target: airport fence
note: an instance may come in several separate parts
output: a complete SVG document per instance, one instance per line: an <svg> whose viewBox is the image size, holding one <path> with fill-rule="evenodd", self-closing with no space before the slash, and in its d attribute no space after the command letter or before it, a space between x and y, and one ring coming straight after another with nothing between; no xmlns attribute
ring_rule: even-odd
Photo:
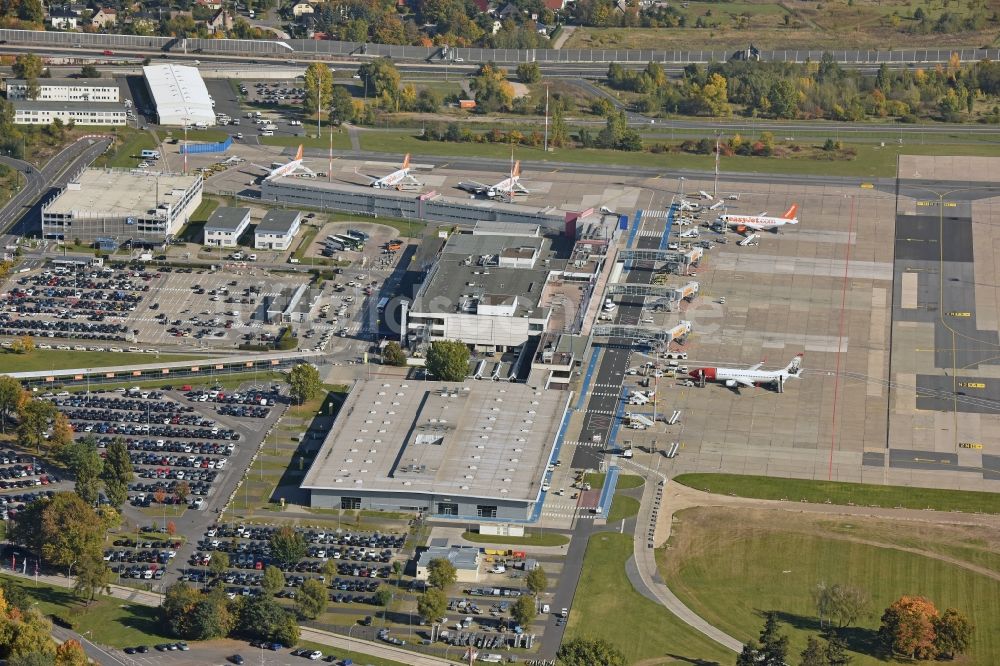
<svg viewBox="0 0 1000 666"><path fill-rule="evenodd" d="M225 141L221 142L185 144L181 146L180 154L199 154L221 152L225 152L233 143L233 136L228 136Z"/></svg>

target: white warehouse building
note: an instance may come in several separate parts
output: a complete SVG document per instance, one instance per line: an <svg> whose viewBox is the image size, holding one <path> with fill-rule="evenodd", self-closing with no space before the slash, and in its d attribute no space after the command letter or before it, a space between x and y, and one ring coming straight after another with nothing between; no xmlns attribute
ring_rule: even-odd
<svg viewBox="0 0 1000 666"><path fill-rule="evenodd" d="M32 99L36 101L89 102L100 102L115 103L120 102L120 89L114 79L68 79L52 78L52 79L37 79L37 93L34 97L29 96L30 87L28 81L23 79L11 79L6 82L7 97L9 101Z"/></svg>
<svg viewBox="0 0 1000 666"><path fill-rule="evenodd" d="M146 83L154 103L159 125L196 125L211 126L216 124L216 116L214 110L214 103L197 68L170 64L144 66L143 71Z"/></svg>

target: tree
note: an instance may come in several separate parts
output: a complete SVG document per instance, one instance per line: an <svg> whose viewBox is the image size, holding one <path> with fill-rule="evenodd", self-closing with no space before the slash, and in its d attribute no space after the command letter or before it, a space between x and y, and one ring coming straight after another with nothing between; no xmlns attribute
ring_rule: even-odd
<svg viewBox="0 0 1000 666"><path fill-rule="evenodd" d="M22 402L18 414L19 422L18 435L23 445L35 448L36 453L40 452L41 445L46 441L44 436L51 418L53 418L56 410L53 404L46 400L29 398L26 402Z"/></svg>
<svg viewBox="0 0 1000 666"><path fill-rule="evenodd" d="M510 111L514 97L514 89L506 79L507 73L505 69L497 67L492 63L481 64L477 73L470 82L469 87L475 94L477 109L480 113L491 113L499 111Z"/></svg>
<svg viewBox="0 0 1000 666"><path fill-rule="evenodd" d="M24 390L18 381L8 375L0 375L0 432L6 432L7 421L12 415L16 413L18 405L23 398Z"/></svg>
<svg viewBox="0 0 1000 666"><path fill-rule="evenodd" d="M15 660L33 654L40 654L44 656L49 664L53 663L56 651L56 645L51 638L52 624L35 607L25 612L19 620L12 618L9 629L12 635L11 639L6 645L10 663L15 663Z"/></svg>
<svg viewBox="0 0 1000 666"><path fill-rule="evenodd" d="M284 526L274 533L270 540L271 554L274 560L280 563L289 564L296 563L306 555L307 545L303 536L289 526Z"/></svg>
<svg viewBox="0 0 1000 666"><path fill-rule="evenodd" d="M24 21L32 23L44 23L45 12L41 0L21 0L18 10L18 18Z"/></svg>
<svg viewBox="0 0 1000 666"><path fill-rule="evenodd" d="M82 66L80 74L81 78L89 79L100 78L102 73L98 70L96 66L89 64Z"/></svg>
<svg viewBox="0 0 1000 666"><path fill-rule="evenodd" d="M48 499L34 502L16 515L10 535L11 540L41 554L42 558L54 565L67 568L67 575L71 577L74 566L89 555L101 560L103 555L104 526L93 510L77 494L70 492L61 492Z"/></svg>
<svg viewBox="0 0 1000 666"><path fill-rule="evenodd" d="M37 80L42 74L44 70L44 64L42 60L38 55L32 54L21 54L16 57L12 67L14 76L20 79L24 79L30 82L34 81L37 85Z"/></svg>
<svg viewBox="0 0 1000 666"><path fill-rule="evenodd" d="M228 554L222 551L216 551L212 553L212 557L208 565L209 570L214 576L218 577L224 574L230 565Z"/></svg>
<svg viewBox="0 0 1000 666"><path fill-rule="evenodd" d="M523 628L527 628L534 620L537 614L536 601L535 597L530 595L521 595L514 603L511 607L511 615L515 622Z"/></svg>
<svg viewBox="0 0 1000 666"><path fill-rule="evenodd" d="M160 608L163 618L173 635L180 637L189 638L193 633L191 624L192 614L196 605L202 600L202 595L198 590L184 582L178 582L168 587L165 594Z"/></svg>
<svg viewBox="0 0 1000 666"><path fill-rule="evenodd" d="M330 108L333 88L333 79L331 70L326 64L319 62L313 62L306 68L304 76L304 84L305 94L303 104L305 111L312 116L321 110Z"/></svg>
<svg viewBox="0 0 1000 666"><path fill-rule="evenodd" d="M866 591L849 585L836 584L829 586L821 582L816 587L813 594L820 620L820 625L834 621L841 628L853 625L858 618L867 614L870 606L870 598Z"/></svg>
<svg viewBox="0 0 1000 666"><path fill-rule="evenodd" d="M852 658L847 653L847 645L844 639L834 634L829 640L826 646L825 652L826 664L829 666L846 666L851 662Z"/></svg>
<svg viewBox="0 0 1000 666"><path fill-rule="evenodd" d="M58 457L63 449L73 443L73 429L67 416L61 412L57 412L53 420L52 432L49 441L49 449Z"/></svg>
<svg viewBox="0 0 1000 666"><path fill-rule="evenodd" d="M284 575L278 567L269 564L264 570L261 585L264 592L269 596L274 594L283 588L285 584L285 580ZM336 571L336 567L333 569Z"/></svg>
<svg viewBox="0 0 1000 666"><path fill-rule="evenodd" d="M273 641L289 646L298 641L299 632L294 616L278 605L272 597L264 595L247 597L239 606L239 616L234 628L235 632L248 638L255 638Z"/></svg>
<svg viewBox="0 0 1000 666"><path fill-rule="evenodd" d="M189 484L185 481L180 481L175 487L175 496L184 504L190 494L190 488Z"/></svg>
<svg viewBox="0 0 1000 666"><path fill-rule="evenodd" d="M94 506L98 500L99 490L99 482L103 466L103 461L97 449L96 442L93 437L89 436L66 447L63 458L66 460L71 473L76 477L75 492L89 505Z"/></svg>
<svg viewBox="0 0 1000 666"><path fill-rule="evenodd" d="M328 599L325 585L317 579L312 578L308 578L302 584L296 596L296 610L301 617L312 620L317 618L326 610Z"/></svg>
<svg viewBox="0 0 1000 666"><path fill-rule="evenodd" d="M627 661L622 651L603 638L594 639L576 638L561 645L557 654L561 666L592 666L596 665L605 666L626 666Z"/></svg>
<svg viewBox="0 0 1000 666"><path fill-rule="evenodd" d="M815 636L809 636L807 640L807 646L800 654L799 666L828 666L825 652L821 643Z"/></svg>
<svg viewBox="0 0 1000 666"><path fill-rule="evenodd" d="M437 588L443 590L457 581L457 570L451 561L445 558L434 558L428 564L428 583Z"/></svg>
<svg viewBox="0 0 1000 666"><path fill-rule="evenodd" d="M11 343L11 349L14 353L21 354L29 354L35 350L35 343L31 335L23 335L15 338Z"/></svg>
<svg viewBox="0 0 1000 666"><path fill-rule="evenodd" d="M442 340L432 342L431 346L427 353L426 362L426 370L439 381L447 381L454 382L463 381L468 374L468 367L470 354L468 348L463 342L456 340Z"/></svg>
<svg viewBox="0 0 1000 666"><path fill-rule="evenodd" d="M536 596L544 592L548 586L547 576L544 571L539 565L527 573L525 580L526 584L529 590Z"/></svg>
<svg viewBox="0 0 1000 666"><path fill-rule="evenodd" d="M353 100L349 91L343 86L333 86L329 108L329 121L336 124L350 122L354 119L354 109Z"/></svg>
<svg viewBox="0 0 1000 666"><path fill-rule="evenodd" d="M786 663L788 648L788 638L780 633L776 614L768 611L765 615L765 624L760 635L760 654L763 658L760 664L764 666L782 666Z"/></svg>
<svg viewBox="0 0 1000 666"><path fill-rule="evenodd" d="M205 640L226 636L232 627L231 616L223 595L222 600L212 598L211 593L208 598L198 600L191 609L187 625L187 633L183 636L192 640ZM224 595L222 587L217 587L220 593Z"/></svg>
<svg viewBox="0 0 1000 666"><path fill-rule="evenodd" d="M103 559L94 553L87 553L78 563L75 583L73 588L77 595L86 600L86 605L89 606L98 592L110 594L110 586L112 578L112 572Z"/></svg>
<svg viewBox="0 0 1000 666"><path fill-rule="evenodd" d="M519 64L516 69L516 74L520 82L527 84L536 83L541 79L541 73L540 66L535 62Z"/></svg>
<svg viewBox="0 0 1000 666"><path fill-rule="evenodd" d="M549 143L551 147L562 147L568 144L569 140L569 134L565 120L565 111L562 103L558 103L553 106L552 111L552 120L550 130Z"/></svg>
<svg viewBox="0 0 1000 666"><path fill-rule="evenodd" d="M406 355L402 350L398 342L390 341L384 346L382 353L383 362L388 365L397 366L404 366L407 364Z"/></svg>
<svg viewBox="0 0 1000 666"><path fill-rule="evenodd" d="M448 603L447 597L443 591L437 588L429 588L417 598L417 609L418 613L423 620L429 623L434 621L443 616L447 609Z"/></svg>
<svg viewBox="0 0 1000 666"><path fill-rule="evenodd" d="M383 585L378 588L373 596L375 604L383 607L388 605L392 599L393 593L389 588Z"/></svg>
<svg viewBox="0 0 1000 666"><path fill-rule="evenodd" d="M935 624L939 614L933 603L924 597L904 595L884 610L881 620L881 624L878 635L883 647L892 654L897 654L913 659L933 659L937 654Z"/></svg>
<svg viewBox="0 0 1000 666"><path fill-rule="evenodd" d="M318 397L322 392L322 382L317 367L307 363L303 363L295 366L289 373L288 380L290 387L290 393L296 399L299 404Z"/></svg>
<svg viewBox="0 0 1000 666"><path fill-rule="evenodd" d="M396 94L400 86L400 74L390 59L386 58L379 58L364 64L359 68L358 73L365 87L366 96L381 97L386 91L391 97Z"/></svg>
<svg viewBox="0 0 1000 666"><path fill-rule="evenodd" d="M736 666L757 666L760 662L760 647L756 640L752 639L743 645L742 649L736 660Z"/></svg>
<svg viewBox="0 0 1000 666"><path fill-rule="evenodd" d="M55 662L56 666L88 666L89 660L81 644L74 639L70 638L61 643L56 649Z"/></svg>
<svg viewBox="0 0 1000 666"><path fill-rule="evenodd" d="M127 500L128 485L132 482L135 477L127 447L123 440L119 436L107 447L101 477L104 482L106 495L111 506L121 508Z"/></svg>
<svg viewBox="0 0 1000 666"><path fill-rule="evenodd" d="M953 608L948 608L934 622L936 633L935 646L940 654L945 655L949 658L953 658L958 654L964 654L970 646L974 627L967 616Z"/></svg>

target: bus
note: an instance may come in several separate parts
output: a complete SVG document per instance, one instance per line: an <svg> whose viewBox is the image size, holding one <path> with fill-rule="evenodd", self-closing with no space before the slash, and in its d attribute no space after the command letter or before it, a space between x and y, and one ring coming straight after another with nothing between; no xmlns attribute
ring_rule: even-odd
<svg viewBox="0 0 1000 666"><path fill-rule="evenodd" d="M380 313L384 311L388 304L390 299L387 297L381 297L377 304L377 309Z"/></svg>
<svg viewBox="0 0 1000 666"><path fill-rule="evenodd" d="M346 248L357 250L362 246L362 242L358 239L350 236L342 235L337 235L332 239L340 243Z"/></svg>

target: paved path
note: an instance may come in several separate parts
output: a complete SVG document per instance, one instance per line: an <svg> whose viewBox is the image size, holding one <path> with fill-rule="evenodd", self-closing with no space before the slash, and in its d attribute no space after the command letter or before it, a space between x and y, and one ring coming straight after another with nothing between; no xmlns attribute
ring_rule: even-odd
<svg viewBox="0 0 1000 666"><path fill-rule="evenodd" d="M577 28L574 26L563 25L561 32L551 46L552 49L560 49Z"/></svg>
<svg viewBox="0 0 1000 666"><path fill-rule="evenodd" d="M345 637L337 634L300 625L301 639L339 649L352 650L372 656L399 662L413 666L443 666L453 664L450 660L417 653L393 646L355 638ZM148 607L157 607L161 605L163 595L112 584L110 591L112 597ZM38 582L58 587L72 588L74 579L58 575L39 575ZM93 645L81 639L77 634L63 630L59 633L54 629L53 634L62 640L73 637L89 648ZM94 651L88 649L88 654L95 658L100 656L97 652L105 653L102 663L107 663L107 649L94 645ZM33 576L5 570L5 573L32 580ZM114 654L114 663L126 663L121 656Z"/></svg>
<svg viewBox="0 0 1000 666"><path fill-rule="evenodd" d="M359 153L361 150L359 134L359 129L353 125L347 124L346 126L352 150Z"/></svg>

